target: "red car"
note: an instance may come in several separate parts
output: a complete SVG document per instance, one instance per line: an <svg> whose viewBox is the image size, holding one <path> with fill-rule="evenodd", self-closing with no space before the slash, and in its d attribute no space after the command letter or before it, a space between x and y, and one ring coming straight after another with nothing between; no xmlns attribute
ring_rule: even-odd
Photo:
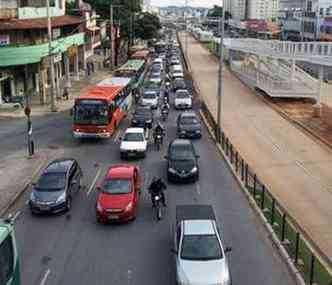
<svg viewBox="0 0 332 285"><path fill-rule="evenodd" d="M102 184L96 187L99 192L96 207L96 213L98 222L116 222L133 220L136 218L138 198L141 186L141 174L139 169L137 166L128 164L120 164L111 166L108 170Z"/></svg>

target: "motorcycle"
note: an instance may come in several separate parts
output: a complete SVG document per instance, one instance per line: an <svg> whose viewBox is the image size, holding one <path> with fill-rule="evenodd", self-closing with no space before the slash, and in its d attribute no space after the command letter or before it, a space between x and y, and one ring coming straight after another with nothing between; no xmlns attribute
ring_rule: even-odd
<svg viewBox="0 0 332 285"><path fill-rule="evenodd" d="M165 122L167 120L168 116L168 109L163 109L161 113L162 122L163 120Z"/></svg>
<svg viewBox="0 0 332 285"><path fill-rule="evenodd" d="M162 208L160 204L161 202L161 194L158 194L153 197L155 205L156 213L157 222L158 220L159 222L162 218Z"/></svg>
<svg viewBox="0 0 332 285"><path fill-rule="evenodd" d="M159 151L162 143L162 135L160 134L156 134L155 138L155 142L157 150Z"/></svg>

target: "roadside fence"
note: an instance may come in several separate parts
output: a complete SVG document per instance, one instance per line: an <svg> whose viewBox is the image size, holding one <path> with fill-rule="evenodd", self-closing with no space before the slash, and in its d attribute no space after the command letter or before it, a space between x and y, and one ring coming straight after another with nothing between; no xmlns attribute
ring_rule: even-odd
<svg viewBox="0 0 332 285"><path fill-rule="evenodd" d="M232 166L234 171L243 183L247 192L249 193L264 216L266 221L270 224L273 230L306 284L315 285L332 285L331 262L327 256L319 250L312 240L309 239L302 229L271 193L267 187L260 181L258 176L239 153L226 135L223 130L220 130L220 141L218 141ZM201 102L201 109L204 115L214 132L216 139L218 136L218 126L213 116L204 102Z"/></svg>

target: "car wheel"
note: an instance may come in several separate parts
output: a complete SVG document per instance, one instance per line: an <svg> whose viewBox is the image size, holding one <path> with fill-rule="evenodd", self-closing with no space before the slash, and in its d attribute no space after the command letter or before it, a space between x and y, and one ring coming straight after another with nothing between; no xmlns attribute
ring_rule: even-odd
<svg viewBox="0 0 332 285"><path fill-rule="evenodd" d="M66 211L70 211L70 210L72 206L72 201L71 197L68 197L67 201L66 202Z"/></svg>

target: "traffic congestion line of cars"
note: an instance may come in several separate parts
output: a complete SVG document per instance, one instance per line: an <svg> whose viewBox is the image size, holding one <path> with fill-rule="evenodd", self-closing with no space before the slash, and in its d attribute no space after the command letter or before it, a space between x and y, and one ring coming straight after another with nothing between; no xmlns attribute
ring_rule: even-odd
<svg viewBox="0 0 332 285"><path fill-rule="evenodd" d="M196 138L201 138L202 134L200 119L193 110L186 111L193 108L192 97L187 88L179 53L179 48L174 45L174 33L170 32L169 44L158 43L159 55L153 59L141 89L131 120L131 126L124 131L120 138L119 150L121 159L143 158L147 156L150 137L146 136L147 130L152 129L156 120L156 111L160 106L162 94L169 91L174 103L174 109L178 114L176 121L176 137L170 141L165 157L167 178L169 182L190 182L194 183L199 180L200 171L199 166L199 156L191 139ZM175 247L171 249L174 254L176 266L176 279L178 285L199 284L206 284L231 285L231 277L227 260L225 253L231 250L223 246L224 241L216 220L212 206L207 205L182 205L176 207L176 220L173 230ZM101 182L96 185L97 196L95 204L96 220L100 223L135 221L137 216L139 199L142 190L144 170L134 164L128 163L112 164L107 170ZM71 210L72 200L82 188L82 182L83 172L78 162L73 157L53 160L44 170L38 180L33 186L29 202L31 212L35 214L48 213L55 213ZM171 80L172 87L168 88L164 84L164 80Z"/></svg>

